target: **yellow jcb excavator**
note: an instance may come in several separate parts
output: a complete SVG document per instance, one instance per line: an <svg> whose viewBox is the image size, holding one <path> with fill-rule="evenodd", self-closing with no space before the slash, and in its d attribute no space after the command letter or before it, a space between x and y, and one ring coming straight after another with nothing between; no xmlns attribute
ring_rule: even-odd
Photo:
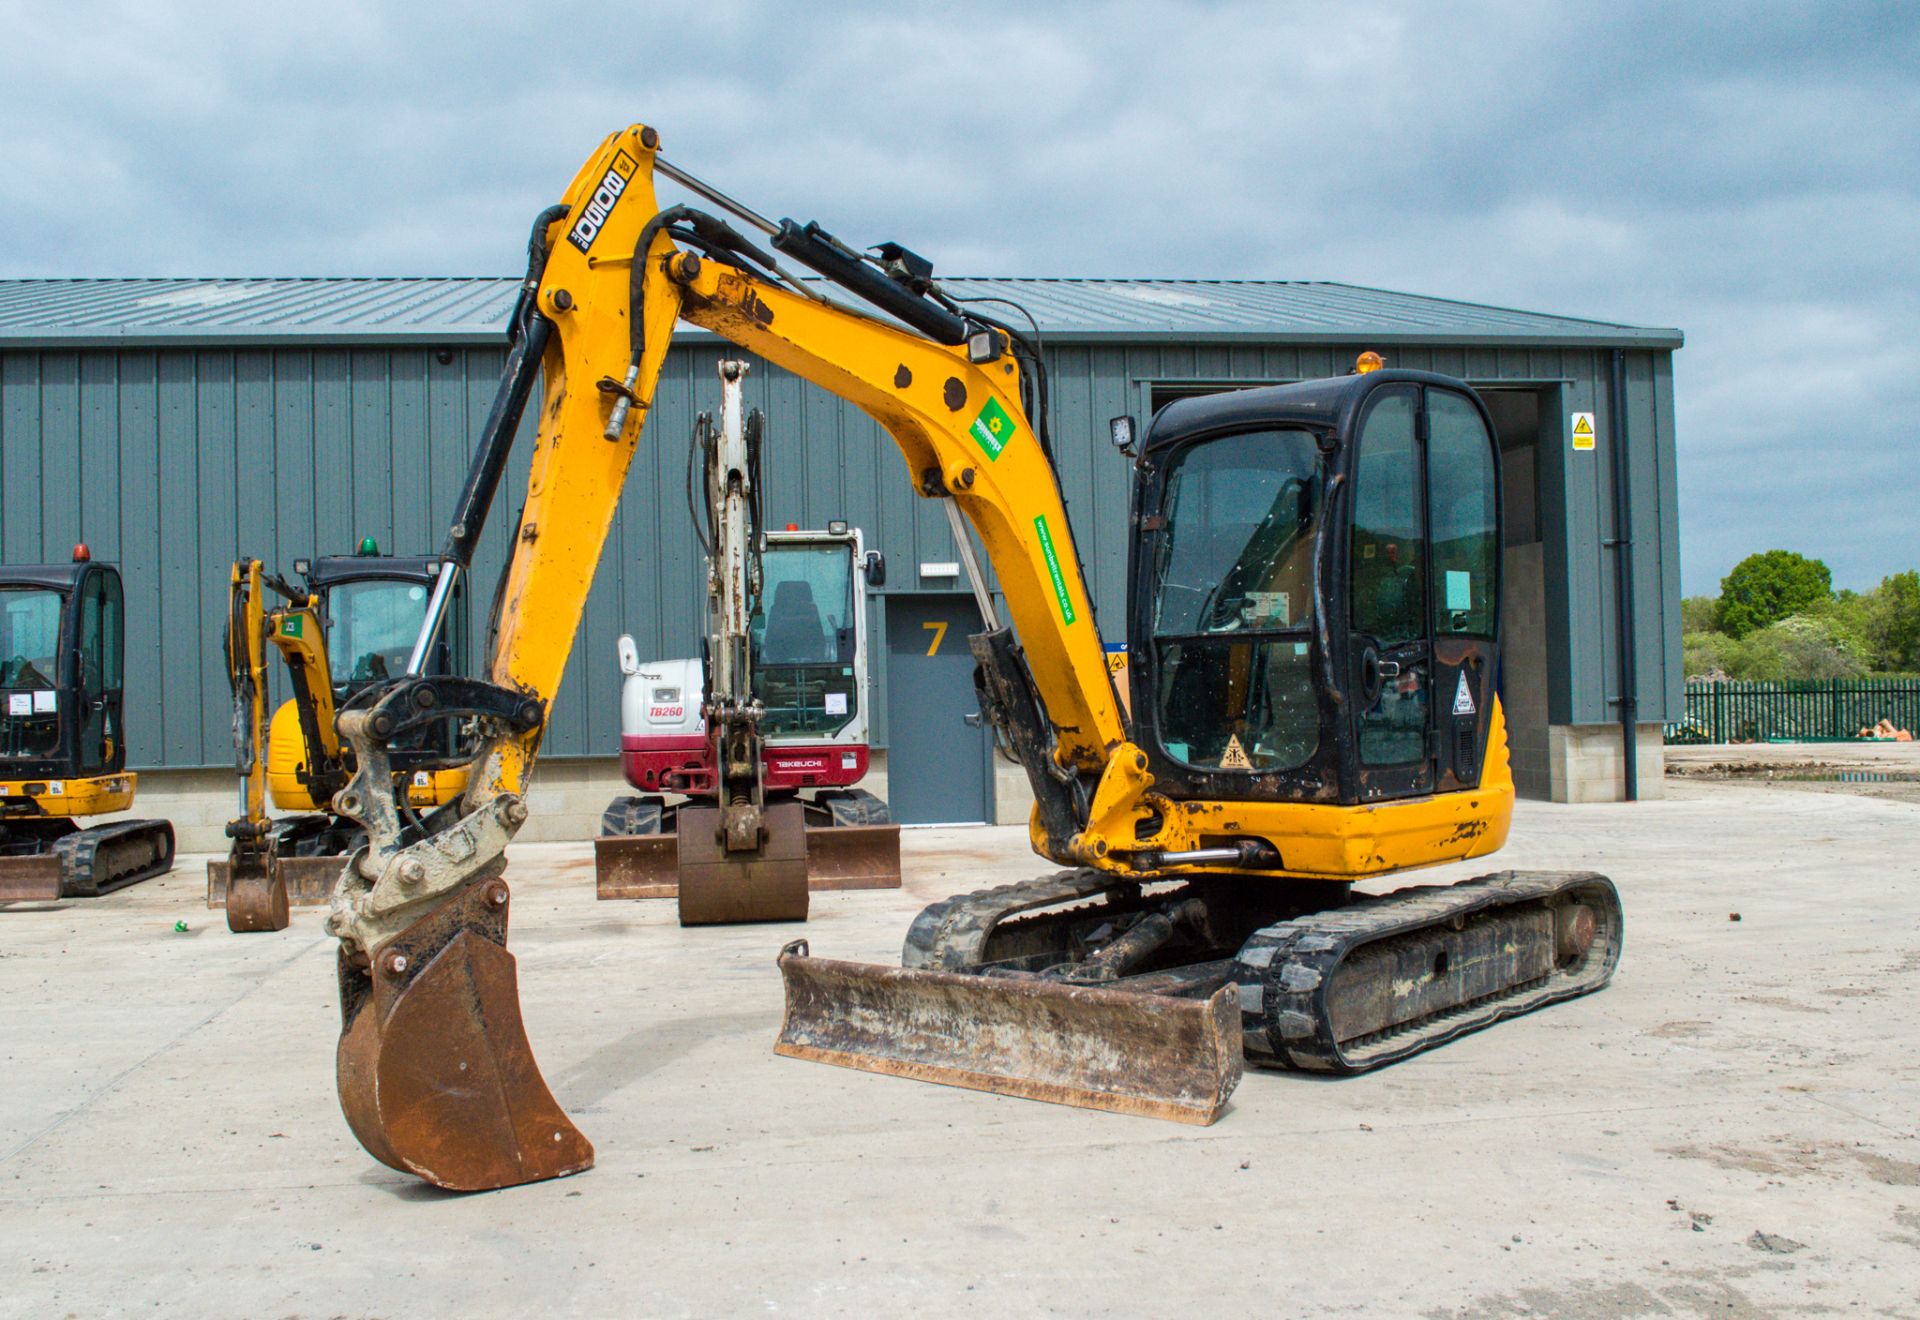
<svg viewBox="0 0 1920 1320"><path fill-rule="evenodd" d="M349 757L335 731L336 708L404 669L440 565L438 558L382 555L375 539L366 537L355 554L295 560L298 587L249 558L235 562L231 575L225 648L228 678L235 699L234 728L241 815L229 823L230 853L208 861L207 905L225 909L229 928L237 933L282 930L290 923L290 906L325 906L344 859L365 837L357 824L333 811L333 796L348 783ZM423 729L391 758L411 808L434 808L454 798L464 783L465 769L451 763L459 751L454 731L443 724ZM268 716L267 647L278 650L286 666L292 695ZM445 673L453 666L457 629L431 655L428 673ZM271 804L294 815L273 818L266 809ZM269 590L283 603L269 604Z"/></svg>
<svg viewBox="0 0 1920 1320"><path fill-rule="evenodd" d="M536 225L502 381L462 497L414 659L436 638L446 595L465 566L537 372L546 379L528 493L496 612L485 680L407 675L338 720L358 765L344 794L369 832L337 886L328 928L340 938L339 1097L354 1132L381 1161L449 1188L495 1187L584 1170L593 1150L546 1089L523 1032L510 953L503 849L527 813L521 795L676 323L703 327L859 406L896 441L915 492L942 503L966 558L970 523L997 571L1008 619L968 563L986 629L971 640L982 707L1032 783L1034 849L1069 870L947 899L912 923L900 968L828 961L792 944L779 958L788 996L780 1052L867 1069L1100 1108L1210 1122L1239 1078L1242 1063L1353 1073L1401 1059L1465 1031L1605 985L1620 949L1621 913L1611 883L1592 873L1517 874L1356 899L1353 882L1493 852L1505 839L1514 798L1497 695L1499 499L1496 455L1484 406L1459 380L1391 369L1174 404L1139 437L1123 418L1114 437L1134 461L1134 530L1127 616L1132 716L1116 700L1047 439L1047 378L1035 335L944 293L925 260L892 243L863 256L814 224L772 222L660 158L656 131L637 125L609 136ZM459 805L423 821L394 795L387 748L452 711L480 735ZM660 174L733 219L654 199ZM787 272L785 257L874 309L858 311Z"/></svg>
<svg viewBox="0 0 1920 1320"><path fill-rule="evenodd" d="M175 840L171 823L164 820L123 820L83 827L80 818L127 811L134 801L138 776L127 770L123 722L124 618L122 581L115 565L96 560L82 543L67 564L0 565L0 903L94 896L171 870Z"/></svg>

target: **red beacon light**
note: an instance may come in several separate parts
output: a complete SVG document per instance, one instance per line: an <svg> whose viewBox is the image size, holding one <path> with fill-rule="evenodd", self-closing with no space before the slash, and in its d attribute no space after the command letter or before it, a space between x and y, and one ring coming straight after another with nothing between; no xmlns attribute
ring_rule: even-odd
<svg viewBox="0 0 1920 1320"><path fill-rule="evenodd" d="M72 554L72 561L76 563L84 563L91 561L91 553L89 547L84 543L79 543L74 546Z"/></svg>
<svg viewBox="0 0 1920 1320"><path fill-rule="evenodd" d="M788 532L795 532L799 530L797 524L789 522L784 529Z"/></svg>

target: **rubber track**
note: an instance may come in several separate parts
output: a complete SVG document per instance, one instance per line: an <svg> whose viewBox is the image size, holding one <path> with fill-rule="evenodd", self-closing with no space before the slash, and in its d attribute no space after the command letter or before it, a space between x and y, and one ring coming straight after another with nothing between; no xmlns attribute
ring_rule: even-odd
<svg viewBox="0 0 1920 1320"><path fill-rule="evenodd" d="M91 897L162 874L171 869L174 853L174 836L171 822L163 820L127 820L73 831L57 840L51 850L61 861L61 897Z"/></svg>
<svg viewBox="0 0 1920 1320"><path fill-rule="evenodd" d="M1503 1019L1603 988L1611 976L1621 948L1622 918L1614 886L1605 877L1589 872L1503 872L1448 886L1423 886L1356 901L1344 907L1276 923L1254 933L1237 954L1231 978L1240 985L1244 1048L1249 1061L1263 1066L1352 1075L1397 1061ZM1335 969L1348 954L1361 946L1445 924L1454 919L1501 907L1538 902L1574 890L1596 908L1599 928L1591 950L1574 966L1359 1041L1335 1042L1325 994Z"/></svg>
<svg viewBox="0 0 1920 1320"><path fill-rule="evenodd" d="M979 968L987 942L996 927L1009 918L1032 909L1091 898L1120 887L1112 877L1090 869L1080 869L958 895L928 906L915 918L906 937L902 957L903 967L964 972Z"/></svg>

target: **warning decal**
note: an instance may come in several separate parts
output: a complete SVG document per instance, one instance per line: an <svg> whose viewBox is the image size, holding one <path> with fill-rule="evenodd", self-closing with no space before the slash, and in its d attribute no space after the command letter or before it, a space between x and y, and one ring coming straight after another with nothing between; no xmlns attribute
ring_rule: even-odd
<svg viewBox="0 0 1920 1320"><path fill-rule="evenodd" d="M1458 685L1451 712L1456 716L1470 716L1477 712L1469 687L1465 671L1459 673Z"/></svg>
<svg viewBox="0 0 1920 1320"><path fill-rule="evenodd" d="M1251 770L1253 767L1236 735L1231 734L1220 763L1222 768L1245 770Z"/></svg>
<svg viewBox="0 0 1920 1320"><path fill-rule="evenodd" d="M1593 450L1595 446L1594 414L1590 412L1574 412L1572 416L1572 449L1577 450Z"/></svg>

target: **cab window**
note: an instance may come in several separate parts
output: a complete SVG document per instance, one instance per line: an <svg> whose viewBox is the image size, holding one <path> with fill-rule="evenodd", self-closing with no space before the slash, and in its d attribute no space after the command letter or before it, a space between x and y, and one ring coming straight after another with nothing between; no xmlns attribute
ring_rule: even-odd
<svg viewBox="0 0 1920 1320"><path fill-rule="evenodd" d="M428 589L420 583L393 580L372 580L339 584L330 589L328 601L329 623L328 648L334 686L401 677L425 617Z"/></svg>
<svg viewBox="0 0 1920 1320"><path fill-rule="evenodd" d="M857 712L858 692L853 671L855 640L854 609L862 607L853 590L852 552L849 545L774 545L763 551L760 605L749 621L755 660L754 687L766 710L761 727L769 735L830 735L849 723Z"/></svg>
<svg viewBox="0 0 1920 1320"><path fill-rule="evenodd" d="M1435 636L1493 637L1497 595L1498 536L1493 444L1479 413L1468 398L1450 391L1432 388L1427 393L1429 417L1429 463L1432 569L1429 588Z"/></svg>
<svg viewBox="0 0 1920 1320"><path fill-rule="evenodd" d="M1289 428L1239 433L1197 443L1180 451L1170 460L1162 509L1165 525L1153 563L1153 643L1156 653L1156 709L1163 746L1171 758L1199 768L1256 771L1296 768L1310 760L1318 747L1319 715L1310 666L1314 545L1321 511L1322 473L1317 443L1309 431Z"/></svg>

